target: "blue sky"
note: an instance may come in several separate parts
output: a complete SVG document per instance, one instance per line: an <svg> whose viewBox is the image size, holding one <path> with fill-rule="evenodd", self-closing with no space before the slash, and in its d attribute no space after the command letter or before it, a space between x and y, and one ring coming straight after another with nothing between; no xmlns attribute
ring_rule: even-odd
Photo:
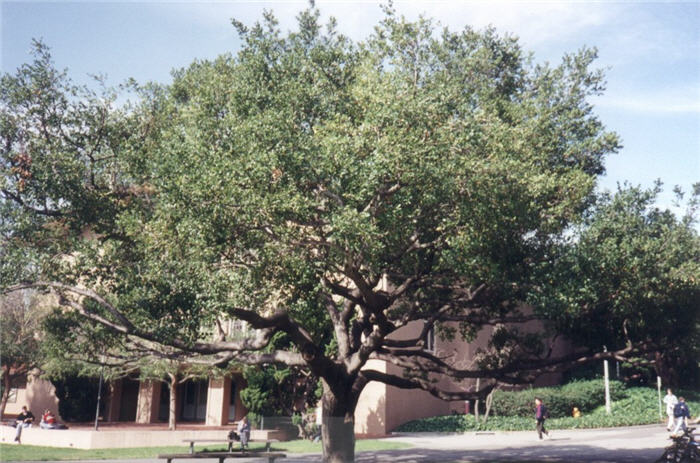
<svg viewBox="0 0 700 463"><path fill-rule="evenodd" d="M518 35L524 48L533 52L536 61L558 62L563 54L589 45L599 48L598 66L607 69L608 88L605 95L594 100L596 111L606 126L620 134L624 145L620 153L607 158L607 175L599 180L601 188L614 189L617 182L627 181L649 187L658 177L665 183L665 191L659 203L670 206L672 185L681 185L687 192L693 183L700 182L700 0L680 2L600 1L394 1L394 7L411 19L424 12L453 30L469 25L479 29L493 24L500 32ZM89 82L88 74L107 74L109 84L117 85L130 76L141 82L152 80L168 83L171 69L185 66L195 59L213 58L221 53L237 51L239 42L229 19L233 17L249 24L260 18L263 9L273 9L284 29L294 28L296 13L308 4L300 1L257 2L189 1L152 2L134 1L111 2L17 1L0 0L1 60L2 72L10 72L29 59L31 38L41 38L50 46L57 66L68 69L72 78L79 82ZM336 17L341 31L355 39L365 38L382 15L378 2L360 1L316 1L323 15Z"/></svg>

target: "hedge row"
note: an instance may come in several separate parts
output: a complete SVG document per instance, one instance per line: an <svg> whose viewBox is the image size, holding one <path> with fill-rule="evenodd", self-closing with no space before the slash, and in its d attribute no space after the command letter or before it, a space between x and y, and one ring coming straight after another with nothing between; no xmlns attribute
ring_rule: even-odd
<svg viewBox="0 0 700 463"><path fill-rule="evenodd" d="M506 391L498 390L494 392L491 414L499 416L511 416L529 417L533 415L535 397L540 397L545 404L551 418L571 416L573 407L577 407L582 413L588 413L604 403L605 399L603 380L587 380L585 381L575 381L559 387L534 388L518 391ZM620 400L626 396L624 385L618 381L610 381L610 387L611 401Z"/></svg>
<svg viewBox="0 0 700 463"><path fill-rule="evenodd" d="M598 428L650 424L659 422L659 412L657 391L649 388L631 388L624 391L627 397L612 402L612 414L606 414L604 405L599 406L589 413L584 413L580 418L566 417L554 418L547 421L547 428L552 429ZM485 422L476 420L473 415L455 415L431 417L406 423L397 428L397 432L457 432L480 431L509 431L534 430L534 417L530 413L527 417L519 416L492 416ZM700 416L700 401L688 401L692 416ZM695 397L692 393L685 396Z"/></svg>

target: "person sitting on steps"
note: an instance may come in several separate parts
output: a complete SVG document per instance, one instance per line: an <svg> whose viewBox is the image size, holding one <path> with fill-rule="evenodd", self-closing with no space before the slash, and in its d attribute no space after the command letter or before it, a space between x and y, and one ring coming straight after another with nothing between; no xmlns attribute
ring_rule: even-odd
<svg viewBox="0 0 700 463"><path fill-rule="evenodd" d="M15 421L16 431L15 442L21 443L21 437L22 429L27 428L31 426L34 420L34 416L31 411L29 411L26 405L22 407L22 411L17 417Z"/></svg>
<svg viewBox="0 0 700 463"><path fill-rule="evenodd" d="M251 425L246 415L239 421L237 429L240 439L241 447L241 451L248 447L248 443L250 436Z"/></svg>

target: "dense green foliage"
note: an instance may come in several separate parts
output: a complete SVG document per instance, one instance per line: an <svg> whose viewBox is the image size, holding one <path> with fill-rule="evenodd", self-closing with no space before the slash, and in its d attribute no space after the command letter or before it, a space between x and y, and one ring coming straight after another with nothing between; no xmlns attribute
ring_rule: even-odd
<svg viewBox="0 0 700 463"><path fill-rule="evenodd" d="M51 380L55 388L55 394L59 401L58 413L66 422L89 422L95 420L99 382L94 378L89 378L81 376L75 376L71 375L58 379Z"/></svg>
<svg viewBox="0 0 700 463"><path fill-rule="evenodd" d="M603 156L618 149L618 139L600 124L586 98L603 92L603 73L590 69L597 52L587 49L564 57L559 66L534 65L513 38L499 36L494 30L441 32L426 18L412 24L389 10L374 35L358 45L337 33L333 21L324 28L315 9L299 14L299 30L283 35L271 14L251 29L237 23L244 44L239 52L177 70L171 85L135 87L136 104L114 107L115 93L98 94L73 85L65 73L54 69L46 46L36 43L36 61L3 78L2 147L4 253L32 257L31 275L3 266L3 285L27 279L53 280L65 306L77 305L81 314L102 326L186 350L225 351L234 347L195 346L219 317L242 317L258 326L272 325L258 316L280 310L294 322L276 318L274 327L288 335L294 350L308 350L305 364L325 376L352 356L352 371L331 374L360 379L360 368L390 333L412 320L461 322L460 332L469 339L484 322L507 316L531 289L533 264L545 258L553 240L590 204L596 175L603 173ZM480 363L486 368L538 351L529 337L514 342L500 330L498 344ZM69 287L77 282L95 292L78 303ZM375 329L378 339L361 338ZM412 386L428 387L414 376Z"/></svg>
<svg viewBox="0 0 700 463"><path fill-rule="evenodd" d="M688 208L685 215L679 218L671 210L658 208L655 203L661 185L651 190L631 187L621 188L614 194L603 194L576 234L576 239L563 245L555 260L546 264L547 276L541 279L540 292L533 292L531 301L545 317L555 322L557 332L566 335L577 344L594 348L604 345L613 350L629 345L643 346L654 355L656 371L666 384L693 387L700 379L700 238L695 227L700 185L698 183L687 201Z"/></svg>
<svg viewBox="0 0 700 463"><path fill-rule="evenodd" d="M579 418L574 418L570 416L558 417L553 417L547 420L547 429L575 429L626 426L656 423L660 422L657 390L648 388L632 388L618 391L618 397L623 396L612 403L612 410L610 415L606 414L604 405L599 406L589 413L585 413ZM506 431L534 430L534 405L529 417L521 416L497 416L491 417L485 422L481 420L477 421L473 415L458 415L440 416L417 420L406 423L397 428L397 432L456 432L501 430ZM693 416L697 416L700 411L700 397L689 395L697 400L687 401Z"/></svg>
<svg viewBox="0 0 700 463"><path fill-rule="evenodd" d="M491 414L501 416L515 416L530 417L533 413L533 406L535 397L541 398L547 407L551 418L571 416L572 408L576 407L584 413L592 411L604 403L604 388L602 379L572 382L560 387L551 387L533 388L516 391L510 391L498 390L494 391ZM617 381L610 381L610 388L611 400L619 400L626 396L623 384Z"/></svg>

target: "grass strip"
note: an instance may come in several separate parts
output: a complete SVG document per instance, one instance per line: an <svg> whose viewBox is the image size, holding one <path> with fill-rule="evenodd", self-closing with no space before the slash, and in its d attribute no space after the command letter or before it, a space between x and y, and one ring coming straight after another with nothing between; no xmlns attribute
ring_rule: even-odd
<svg viewBox="0 0 700 463"><path fill-rule="evenodd" d="M158 454L175 453L189 453L189 446L148 447L134 448L90 449L91 450L24 445L0 444L0 461L19 461L78 460L121 459L127 460L142 459L154 459ZM280 442L273 445L271 451L293 453L322 453L321 442L316 443L304 440L293 440L295 441ZM369 440L357 440L356 447L356 452L369 451L395 450L413 447L407 443L367 439ZM196 451L224 451L228 448L224 446L196 446ZM251 444L251 450L262 450L262 445Z"/></svg>

